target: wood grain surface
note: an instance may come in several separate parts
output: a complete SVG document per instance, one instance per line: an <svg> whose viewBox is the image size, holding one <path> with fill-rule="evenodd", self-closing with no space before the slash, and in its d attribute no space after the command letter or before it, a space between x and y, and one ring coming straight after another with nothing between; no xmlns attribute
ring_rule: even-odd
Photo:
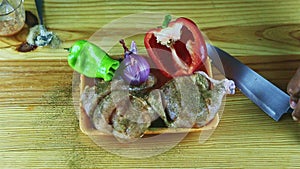
<svg viewBox="0 0 300 169"><path fill-rule="evenodd" d="M278 122L273 121L239 91L234 96L227 96L224 112L219 125L210 138L203 144L199 144L199 133L188 134L180 143L170 150L148 158L129 158L108 152L105 148L97 146L91 139L80 131L72 94L73 70L68 66L66 58L68 53L62 48L70 47L75 40L82 39L89 39L95 32L116 19L133 14L147 12L158 12L187 17L193 20L206 35L213 44L225 50L284 90L289 80L300 63L300 1L296 0L281 1L277 0L234 0L168 1L150 1L146 0L136 1L125 0L121 1L69 0L46 0L44 8L45 20L48 29L56 33L64 41L60 49L42 48L26 53L20 53L15 50L26 38L28 31L26 27L17 35L10 37L0 37L0 156L0 168L133 168L179 168L183 167L192 168L300 168L300 126L287 114ZM34 1L25 0L25 9L36 13ZM133 153L140 150L129 147L127 153ZM121 30L130 29L130 25L124 25ZM143 37L136 37L140 42ZM160 144L153 141L152 145Z"/></svg>

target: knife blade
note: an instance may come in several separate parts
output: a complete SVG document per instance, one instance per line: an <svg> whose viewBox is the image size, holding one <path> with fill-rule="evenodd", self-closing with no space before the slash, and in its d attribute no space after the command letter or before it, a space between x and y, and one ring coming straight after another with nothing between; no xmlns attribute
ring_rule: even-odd
<svg viewBox="0 0 300 169"><path fill-rule="evenodd" d="M288 112L292 112L289 102L289 95L284 92L266 79L244 64L237 59L221 49L212 45L207 43L207 48L209 57L216 68L227 78L233 80L242 93L252 101L268 115L276 121L279 121L282 115Z"/></svg>

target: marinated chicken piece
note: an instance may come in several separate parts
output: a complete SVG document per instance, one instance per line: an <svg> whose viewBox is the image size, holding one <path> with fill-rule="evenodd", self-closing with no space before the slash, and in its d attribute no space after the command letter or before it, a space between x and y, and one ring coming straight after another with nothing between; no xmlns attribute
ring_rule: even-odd
<svg viewBox="0 0 300 169"><path fill-rule="evenodd" d="M81 102L82 107L84 108L88 116L89 116L94 127L101 132L113 134L116 138L123 141L141 137L155 119L159 117L149 104L147 102L144 97L139 97L132 94L129 89L130 87L121 80L113 80L112 82L108 82L100 81L96 83L96 86L92 87L87 86L82 93Z"/></svg>
<svg viewBox="0 0 300 169"><path fill-rule="evenodd" d="M113 129L113 134L119 138L127 140L129 139L141 137L151 124L155 117L159 117L155 115L156 113L151 107L144 99L144 98L138 95L134 95L129 90L130 86L126 85L123 80L114 80L112 83L112 91L111 95L113 99L113 101L116 105L116 114L112 120L114 131Z"/></svg>
<svg viewBox="0 0 300 169"><path fill-rule="evenodd" d="M192 80L191 76L182 76L173 79L163 86L160 90L162 93L162 103L164 104L165 108L166 117L170 123L168 126L178 128L178 127L187 128L191 128L195 124L198 112L204 108L204 104L200 104L204 101L197 87Z"/></svg>
<svg viewBox="0 0 300 169"><path fill-rule="evenodd" d="M92 87L86 86L83 93L82 94L80 99L81 105L84 109L89 117L92 117L92 115L96 107L100 100L111 92L111 84L101 80L97 80L95 84L97 84L96 85Z"/></svg>
<svg viewBox="0 0 300 169"><path fill-rule="evenodd" d="M101 100L97 106L96 104L96 108L92 116L92 121L96 129L105 133L112 133L113 129L111 120L114 115L115 110L116 112L116 107L114 101L113 103L112 99L110 95L108 95L102 99Z"/></svg>
<svg viewBox="0 0 300 169"><path fill-rule="evenodd" d="M167 83L159 89L153 90L149 95L148 101L151 105L158 113L167 125L167 126L175 128L182 127L204 126L213 119L220 108L223 98L225 94L234 94L235 85L233 81L226 79L220 81L210 78L206 73L202 72L197 72L191 76L187 76L177 77ZM161 102L154 102L159 99L161 99Z"/></svg>
<svg viewBox="0 0 300 169"><path fill-rule="evenodd" d="M203 102L203 98L202 98L197 86L194 83L190 76L183 76L175 78L167 83L159 89L153 90L149 95L148 101L151 105L155 111L157 111L160 116L164 121L168 127L176 128L181 127L189 128L193 127L196 121L199 110L203 110L204 104L198 104Z"/></svg>
<svg viewBox="0 0 300 169"><path fill-rule="evenodd" d="M207 79L212 85L212 89L207 91L208 92L201 92L203 97L205 98L206 103L208 112L209 112L206 122L197 120L196 124L199 126L202 126L206 124L212 120L215 116L219 110L221 106L223 98L226 94L230 94L231 95L235 94L235 89L236 87L234 81L228 79L216 80L210 77L204 72L202 72L200 71L195 73L198 75L193 77L201 77ZM196 85L200 83L196 81Z"/></svg>
<svg viewBox="0 0 300 169"><path fill-rule="evenodd" d="M92 117L94 111L96 107L99 102L100 97L99 96L95 91L96 89L95 85L94 87L90 87L86 86L83 93L82 93L80 101L82 106L86 113L89 117Z"/></svg>
<svg viewBox="0 0 300 169"><path fill-rule="evenodd" d="M151 124L152 120L151 119L150 112L154 113L154 111L150 109L152 108L147 104L147 102L139 98L133 96L131 97L130 98L130 102L128 99L128 103L125 103L126 101L122 104L117 106L117 108L116 115L112 118L113 125L114 131L113 129L113 134L119 138L127 140L129 139L141 137Z"/></svg>

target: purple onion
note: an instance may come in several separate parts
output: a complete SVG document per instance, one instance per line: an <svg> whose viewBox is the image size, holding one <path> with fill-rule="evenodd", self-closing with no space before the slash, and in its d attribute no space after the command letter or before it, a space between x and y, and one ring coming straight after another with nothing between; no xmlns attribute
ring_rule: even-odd
<svg viewBox="0 0 300 169"><path fill-rule="evenodd" d="M146 59L138 55L131 53L133 54L126 55L125 59L121 62L121 67L123 68L122 72L123 70L122 76L124 80L128 83L132 85L138 85L146 81L148 78L150 71L150 67Z"/></svg>
<svg viewBox="0 0 300 169"><path fill-rule="evenodd" d="M121 72L122 70L121 75L124 80L131 85L138 85L146 81L148 78L150 71L150 66L147 61L146 59L141 56L137 55L137 51L135 42L133 40L132 42L130 52L128 49L125 44L124 40L120 40L120 42L123 46L125 54L124 59L121 63L120 66Z"/></svg>

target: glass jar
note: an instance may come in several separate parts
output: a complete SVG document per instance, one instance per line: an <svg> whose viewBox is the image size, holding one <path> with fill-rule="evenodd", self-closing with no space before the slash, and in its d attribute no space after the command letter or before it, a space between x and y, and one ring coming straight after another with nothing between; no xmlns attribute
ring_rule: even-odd
<svg viewBox="0 0 300 169"><path fill-rule="evenodd" d="M24 0L7 0L8 3L5 3L0 6L0 36L9 36L14 35L20 31L23 27L25 23L25 11L23 5Z"/></svg>

